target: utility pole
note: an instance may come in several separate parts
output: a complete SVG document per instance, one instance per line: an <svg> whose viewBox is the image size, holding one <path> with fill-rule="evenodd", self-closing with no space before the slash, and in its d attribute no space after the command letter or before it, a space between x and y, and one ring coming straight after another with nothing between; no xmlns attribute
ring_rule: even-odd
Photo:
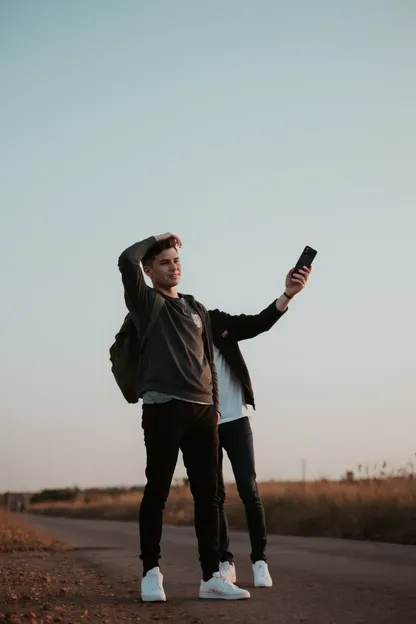
<svg viewBox="0 0 416 624"><path fill-rule="evenodd" d="M304 459L302 459L302 465L301 469L302 477L302 483L305 484L306 482L306 460Z"/></svg>

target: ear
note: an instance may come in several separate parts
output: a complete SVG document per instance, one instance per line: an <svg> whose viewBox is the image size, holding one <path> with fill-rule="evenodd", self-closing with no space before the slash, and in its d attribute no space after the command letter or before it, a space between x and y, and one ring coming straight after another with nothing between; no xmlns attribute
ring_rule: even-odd
<svg viewBox="0 0 416 624"><path fill-rule="evenodd" d="M148 266L144 266L143 269L144 273L149 277L151 277L151 268Z"/></svg>

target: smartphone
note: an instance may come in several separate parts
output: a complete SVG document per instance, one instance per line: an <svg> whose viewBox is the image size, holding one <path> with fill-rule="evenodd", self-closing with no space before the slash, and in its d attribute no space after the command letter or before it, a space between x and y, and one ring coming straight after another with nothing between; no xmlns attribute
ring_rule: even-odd
<svg viewBox="0 0 416 624"><path fill-rule="evenodd" d="M309 268L312 264L313 261L317 254L316 250L309 246L306 246L303 251L298 260L292 273L293 274L298 272L301 268L305 267L305 266Z"/></svg>

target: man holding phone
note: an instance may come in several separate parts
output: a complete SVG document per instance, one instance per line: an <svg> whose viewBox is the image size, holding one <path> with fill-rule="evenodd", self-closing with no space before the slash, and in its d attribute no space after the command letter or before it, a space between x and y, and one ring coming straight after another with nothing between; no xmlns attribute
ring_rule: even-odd
<svg viewBox="0 0 416 624"><path fill-rule="evenodd" d="M236 574L232 553L229 548L228 524L224 507L225 499L225 488L222 470L223 451L227 451L235 478L238 492L244 505L251 544L251 557L255 587L271 587L273 583L268 569L266 552L267 536L264 510L258 491L256 479L253 437L247 410L249 404L255 409L254 396L250 376L238 343L243 340L250 339L269 330L286 311L289 303L305 287L311 271L311 265L316 252L307 246L295 267L286 276L284 293L258 315L231 315L217 309L209 311L214 345L214 351L218 380L221 418L219 424L220 458L218 490L220 518L220 571L232 583L236 583Z"/></svg>

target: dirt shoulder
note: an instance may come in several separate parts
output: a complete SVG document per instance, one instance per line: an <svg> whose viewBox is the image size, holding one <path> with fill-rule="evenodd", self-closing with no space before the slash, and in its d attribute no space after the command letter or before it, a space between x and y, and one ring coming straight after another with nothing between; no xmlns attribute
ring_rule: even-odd
<svg viewBox="0 0 416 624"><path fill-rule="evenodd" d="M114 624L120 622L149 622L153 619L150 613L146 614L146 606L139 601L139 579L134 586L111 581L96 567L80 556L77 550L27 525L20 517L0 511L0 624L16 624L21 623L44 624L59 623L70 624L87 623Z"/></svg>
<svg viewBox="0 0 416 624"><path fill-rule="evenodd" d="M121 621L135 622L144 621L141 605L138 600L139 593L137 588L137 598L132 594L134 590L112 584L97 570L78 559L75 552L25 552L11 553L1 556L0 579L0 624L14 624L28 622L39 624L62 623L68 624L96 622L112 624Z"/></svg>

